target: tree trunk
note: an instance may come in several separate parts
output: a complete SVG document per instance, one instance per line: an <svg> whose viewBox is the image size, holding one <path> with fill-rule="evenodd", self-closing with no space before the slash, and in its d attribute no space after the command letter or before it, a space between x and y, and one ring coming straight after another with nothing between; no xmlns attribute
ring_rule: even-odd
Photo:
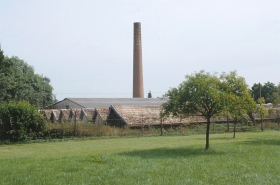
<svg viewBox="0 0 280 185"><path fill-rule="evenodd" d="M277 119L278 125L278 131L279 129L279 118Z"/></svg>
<svg viewBox="0 0 280 185"><path fill-rule="evenodd" d="M227 125L228 129L227 132L229 132L229 121L227 116Z"/></svg>
<svg viewBox="0 0 280 185"><path fill-rule="evenodd" d="M249 114L248 112L248 115L252 121L253 122L253 126L256 126L256 122L254 116L252 115L254 114L250 112Z"/></svg>
<svg viewBox="0 0 280 185"><path fill-rule="evenodd" d="M198 132L198 118L196 114L196 128Z"/></svg>
<svg viewBox="0 0 280 185"><path fill-rule="evenodd" d="M261 129L263 132L263 118L261 116Z"/></svg>
<svg viewBox="0 0 280 185"><path fill-rule="evenodd" d="M234 122L234 133L233 138L235 138L236 126L236 122Z"/></svg>
<svg viewBox="0 0 280 185"><path fill-rule="evenodd" d="M161 118L161 137L163 134L163 125L162 124L163 120Z"/></svg>
<svg viewBox="0 0 280 185"><path fill-rule="evenodd" d="M210 125L211 121L210 123L210 118L207 118L207 124L206 137L206 150L210 149L209 148L209 139Z"/></svg>

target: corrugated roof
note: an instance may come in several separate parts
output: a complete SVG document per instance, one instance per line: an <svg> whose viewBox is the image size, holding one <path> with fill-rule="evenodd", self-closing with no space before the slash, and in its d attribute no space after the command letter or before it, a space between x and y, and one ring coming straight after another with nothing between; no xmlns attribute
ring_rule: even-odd
<svg viewBox="0 0 280 185"><path fill-rule="evenodd" d="M54 118L56 119L54 120L59 120L59 118L60 110L58 109L52 109L51 115L52 113L53 117Z"/></svg>
<svg viewBox="0 0 280 185"><path fill-rule="evenodd" d="M107 117L109 112L109 108L95 108L95 110L93 114L92 119L95 123L95 125L97 125L106 120L107 120Z"/></svg>
<svg viewBox="0 0 280 185"><path fill-rule="evenodd" d="M94 113L95 109L82 109L81 115L83 112L84 116L86 116L88 121L91 121L92 119L92 117Z"/></svg>
<svg viewBox="0 0 280 185"><path fill-rule="evenodd" d="M44 114L48 121L49 120L50 120L51 115L51 111L53 110L49 109L45 109L44 112Z"/></svg>
<svg viewBox="0 0 280 185"><path fill-rule="evenodd" d="M106 120L109 112L109 108L96 108L98 114L99 114L102 119L102 120Z"/></svg>
<svg viewBox="0 0 280 185"><path fill-rule="evenodd" d="M69 119L70 109L61 109L59 118L61 121L63 116L65 118L63 119L67 121Z"/></svg>
<svg viewBox="0 0 280 185"><path fill-rule="evenodd" d="M111 107L111 111L113 110L117 111L117 114L119 114L126 124L131 125L139 125L146 124L144 125L151 124L160 124L161 120L160 116L161 106L124 106L114 105ZM175 117L170 116L168 117L163 119L163 124L178 123L180 123L180 119ZM190 120L190 118L185 119L181 120L182 123Z"/></svg>
<svg viewBox="0 0 280 185"><path fill-rule="evenodd" d="M138 106L147 105L160 105L168 100L164 99L156 98L64 98L83 106L81 107L90 108L108 108L112 105L122 105L131 106L140 105Z"/></svg>
<svg viewBox="0 0 280 185"><path fill-rule="evenodd" d="M82 109L71 108L73 109L70 109L69 119L70 119L74 120L75 112L76 114L76 121L78 121L80 116L81 110Z"/></svg>

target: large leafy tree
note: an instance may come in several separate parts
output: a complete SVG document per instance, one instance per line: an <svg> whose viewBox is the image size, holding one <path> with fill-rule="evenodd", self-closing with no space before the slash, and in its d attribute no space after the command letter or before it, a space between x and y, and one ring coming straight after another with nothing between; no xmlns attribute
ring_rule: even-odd
<svg viewBox="0 0 280 185"><path fill-rule="evenodd" d="M223 85L220 78L215 74L206 73L206 72L202 70L191 75L186 75L186 80L181 83L177 88L172 88L163 96L169 99L163 106L161 116L168 116L171 114L174 116L178 116L180 115L185 117L199 114L203 116L207 120L206 141L206 151L209 147L209 141L210 121L212 117L217 114L222 112L225 108L225 99L226 97L223 91Z"/></svg>
<svg viewBox="0 0 280 185"><path fill-rule="evenodd" d="M0 63L2 63L4 59L4 53L2 49L1 48L1 44L0 46Z"/></svg>
<svg viewBox="0 0 280 185"><path fill-rule="evenodd" d="M0 48L0 103L7 101L16 101L16 102L25 100L34 105L38 108L41 108L52 103L54 99L52 92L53 88L50 84L50 79L42 75L35 74L33 67L29 66L27 63L15 56L10 58L3 55L3 52Z"/></svg>

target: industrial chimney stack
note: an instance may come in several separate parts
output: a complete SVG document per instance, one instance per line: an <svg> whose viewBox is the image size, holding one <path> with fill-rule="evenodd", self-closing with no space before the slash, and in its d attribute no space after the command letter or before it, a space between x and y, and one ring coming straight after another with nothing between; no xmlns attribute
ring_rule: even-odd
<svg viewBox="0 0 280 185"><path fill-rule="evenodd" d="M139 22L135 22L134 25L134 35L133 54L133 98L144 98L143 79L142 59L142 51L141 32L141 23Z"/></svg>

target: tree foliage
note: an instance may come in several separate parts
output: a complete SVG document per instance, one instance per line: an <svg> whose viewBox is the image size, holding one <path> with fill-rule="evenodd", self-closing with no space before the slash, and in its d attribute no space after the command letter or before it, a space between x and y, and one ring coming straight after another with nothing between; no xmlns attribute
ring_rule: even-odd
<svg viewBox="0 0 280 185"><path fill-rule="evenodd" d="M265 118L268 114L268 112L264 106L265 102L265 100L262 96L262 98L259 98L257 101L259 104L256 109L256 113L260 116L261 120L261 129L263 132L263 118Z"/></svg>
<svg viewBox="0 0 280 185"><path fill-rule="evenodd" d="M186 80L181 83L177 88L173 88L168 91L163 97L168 98L167 102L163 104L161 115L162 117L171 115L174 116L184 116L186 117L196 115L200 115L204 117L207 121L206 140L206 149L210 148L209 147L209 140L210 120L212 116L229 112L231 117L237 120L241 118L246 112L246 107L254 107L254 102L250 95L250 91L243 77L237 76L236 71L231 72L228 74L224 73L220 75L207 73L203 70L190 75L186 75Z"/></svg>
<svg viewBox="0 0 280 185"><path fill-rule="evenodd" d="M1 48L1 44L0 46L0 63L2 63L4 59L4 53L2 49Z"/></svg>
<svg viewBox="0 0 280 185"><path fill-rule="evenodd" d="M280 96L277 92L273 92L275 93L271 93L273 94L269 97L271 102L273 106L273 107L277 107L279 105L280 101Z"/></svg>
<svg viewBox="0 0 280 185"><path fill-rule="evenodd" d="M197 73L190 75L186 75L186 80L181 83L177 88L172 88L163 96L169 99L165 104L164 102L161 116L168 116L171 114L174 116L182 115L183 116L190 116L199 114L203 116L207 120L206 141L206 149L210 148L209 147L209 142L210 120L212 116L221 112L224 110L225 96L224 92L222 91L223 87L220 78L215 74L206 73L205 71L201 71Z"/></svg>
<svg viewBox="0 0 280 185"><path fill-rule="evenodd" d="M265 103L272 103L272 99L271 98L273 94L273 93L277 93L278 91L278 89L276 85L275 84L268 81L268 83L267 81L264 85L257 83L259 84L254 83L254 84L251 89L252 89L252 95L254 99L254 101L258 102L257 101L259 97L260 99L260 85L261 87L261 98L262 96L265 100Z"/></svg>
<svg viewBox="0 0 280 185"><path fill-rule="evenodd" d="M10 58L3 55L3 50L0 53L0 103L7 101L14 101L16 102L25 100L39 108L45 107L45 106L50 104L54 102L54 97L52 93L53 88L50 84L50 79L42 75L35 74L33 67L29 66L27 63L15 56Z"/></svg>
<svg viewBox="0 0 280 185"><path fill-rule="evenodd" d="M151 91L149 91L148 96L148 98L152 98L152 94Z"/></svg>
<svg viewBox="0 0 280 185"><path fill-rule="evenodd" d="M5 102L0 105L0 139L3 140L18 141L39 136L42 131L44 130L46 123L46 121L44 117L38 111L34 105L32 105L26 101L22 101L24 102Z"/></svg>
<svg viewBox="0 0 280 185"><path fill-rule="evenodd" d="M229 113L229 116L233 119L234 125L234 135L233 137L235 138L236 125L239 121L243 119L247 119L246 115L249 109L250 110L255 111L256 107L256 104L251 96L251 94L250 90L247 85L244 78L237 75L236 71L233 71L228 74L224 73L221 76L224 85L223 89L225 92L227 98L226 101L226 105L225 103L226 108L225 111Z"/></svg>

